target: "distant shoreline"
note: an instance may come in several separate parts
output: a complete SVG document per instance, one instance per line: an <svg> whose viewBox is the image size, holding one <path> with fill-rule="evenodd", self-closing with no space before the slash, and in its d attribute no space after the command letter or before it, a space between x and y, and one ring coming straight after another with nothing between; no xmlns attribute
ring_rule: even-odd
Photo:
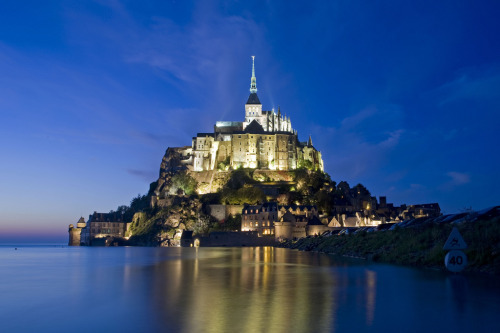
<svg viewBox="0 0 500 333"><path fill-rule="evenodd" d="M51 243L0 243L0 248L8 248L13 247L11 248L34 247L69 247L67 243L61 243L57 244Z"/></svg>

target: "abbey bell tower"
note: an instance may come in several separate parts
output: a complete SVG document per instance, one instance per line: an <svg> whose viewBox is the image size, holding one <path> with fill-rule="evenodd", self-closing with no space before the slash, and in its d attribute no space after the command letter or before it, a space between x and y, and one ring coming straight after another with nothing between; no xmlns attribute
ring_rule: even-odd
<svg viewBox="0 0 500 333"><path fill-rule="evenodd" d="M254 62L255 56L252 56L252 73L250 89L250 94L248 99L245 105L245 121L243 124L243 128L250 124L254 119L262 126L264 126L264 118L262 112L262 105L257 95L257 89L255 71L255 64Z"/></svg>

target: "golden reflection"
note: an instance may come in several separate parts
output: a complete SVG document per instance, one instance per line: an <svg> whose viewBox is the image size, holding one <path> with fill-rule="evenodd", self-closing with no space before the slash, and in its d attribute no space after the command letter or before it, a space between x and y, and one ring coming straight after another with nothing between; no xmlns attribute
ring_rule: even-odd
<svg viewBox="0 0 500 333"><path fill-rule="evenodd" d="M366 321L367 325L371 326L373 322L374 318L376 298L376 287L377 277L375 272L367 269L366 274Z"/></svg>
<svg viewBox="0 0 500 333"><path fill-rule="evenodd" d="M246 248L182 248L184 257L172 260L166 260L155 266L155 272L151 286L151 296L156 307L154 311L161 319L166 329L181 332L303 332L333 331L334 327L336 304L335 295L338 294L335 274L331 273L329 266L318 266L318 262L314 262L314 255L269 247ZM180 323L178 327L172 327L173 323Z"/></svg>
<svg viewBox="0 0 500 333"><path fill-rule="evenodd" d="M199 247L195 247L195 257L194 268L194 272L193 277L194 281L197 281L198 279L198 273L199 255Z"/></svg>

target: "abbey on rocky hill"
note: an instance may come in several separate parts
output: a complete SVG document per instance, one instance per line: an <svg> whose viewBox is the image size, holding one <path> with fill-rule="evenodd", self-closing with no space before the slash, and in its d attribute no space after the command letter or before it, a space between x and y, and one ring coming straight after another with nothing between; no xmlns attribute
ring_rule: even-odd
<svg viewBox="0 0 500 333"><path fill-rule="evenodd" d="M306 142L299 142L297 133L292 127L290 118L282 115L279 107L277 114L274 110L268 111L262 111L262 105L257 95L254 56L253 58L250 94L245 106L245 118L244 122L232 121L219 121L214 124L214 133L198 133L196 137L193 137L191 146L168 148L164 158L162 168L173 170L181 168L186 168L191 171L207 171L221 169L254 168L272 170L291 170L302 167L314 170L323 170L323 164L321 153L313 147L311 138Z"/></svg>

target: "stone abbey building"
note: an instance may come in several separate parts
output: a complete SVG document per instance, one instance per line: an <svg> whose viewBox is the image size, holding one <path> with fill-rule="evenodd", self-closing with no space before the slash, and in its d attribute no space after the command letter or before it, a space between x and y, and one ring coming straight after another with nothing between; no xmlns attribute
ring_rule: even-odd
<svg viewBox="0 0 500 333"><path fill-rule="evenodd" d="M292 170L303 166L312 169L323 171L323 163L321 153L313 147L311 138L306 142L300 142L297 133L293 128L289 117L282 115L279 107L277 114L274 110L266 111L262 109L262 105L257 95L257 89L255 71L254 58L253 56L252 73L249 97L245 105L245 118L244 122L236 121L219 121L215 124L213 133L198 133L196 137L193 137L191 146L168 148L165 158L169 168L186 167L191 171L204 171L217 170L221 165L227 168L254 168L268 170Z"/></svg>

